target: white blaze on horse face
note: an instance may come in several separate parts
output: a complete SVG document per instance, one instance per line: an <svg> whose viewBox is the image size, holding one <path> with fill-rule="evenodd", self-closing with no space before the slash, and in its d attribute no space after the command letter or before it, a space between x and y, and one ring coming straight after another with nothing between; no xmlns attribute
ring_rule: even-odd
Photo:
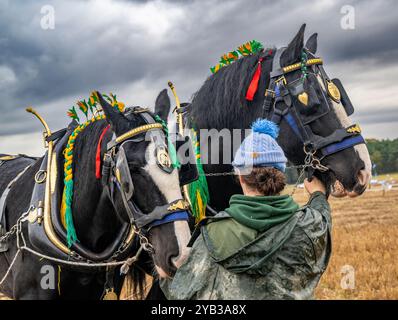
<svg viewBox="0 0 398 320"><path fill-rule="evenodd" d="M187 245L189 242L191 235L189 227L187 221L175 221L174 224L174 229L177 236L178 243L179 247L179 255L171 260L173 263L177 269L181 267L187 259L189 255L190 249Z"/></svg>
<svg viewBox="0 0 398 320"><path fill-rule="evenodd" d="M147 164L143 169L149 174L153 181L160 191L165 198L168 203L170 203L176 200L182 199L181 189L180 188L179 181L178 170L173 170L171 174L164 171L158 166L156 156L156 147L154 142L151 142L148 146L146 153L146 158Z"/></svg>
<svg viewBox="0 0 398 320"><path fill-rule="evenodd" d="M369 153L367 148L365 144L354 145L354 149L357 153L359 157L364 163L365 168L364 169L366 178L361 181L363 185L367 185L370 181L371 177L371 162ZM340 123L343 128L346 128L354 124L348 116L345 110L343 105L332 100L331 99L333 106L333 110L337 117ZM327 91L320 75L317 75L318 81L325 92Z"/></svg>
<svg viewBox="0 0 398 320"><path fill-rule="evenodd" d="M155 143L151 142L148 147L146 156L147 164L144 168L148 173L168 203L170 203L176 200L183 199L179 182L178 170L174 169L170 174L165 172L158 166L156 158L156 148ZM184 263L188 256L190 248L186 247L190 239L190 230L187 221L174 221L173 225L179 248L179 255L173 259L174 265L178 268Z"/></svg>

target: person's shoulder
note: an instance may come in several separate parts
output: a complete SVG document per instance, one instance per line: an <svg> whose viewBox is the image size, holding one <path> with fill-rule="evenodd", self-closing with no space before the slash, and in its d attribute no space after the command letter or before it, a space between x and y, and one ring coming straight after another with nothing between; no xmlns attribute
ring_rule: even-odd
<svg viewBox="0 0 398 320"><path fill-rule="evenodd" d="M235 220L233 217L228 218L214 221L207 224L206 227L208 234L214 239L220 238L220 235L225 235L227 236L231 234L237 235L240 234L257 234L257 231L242 224Z"/></svg>
<svg viewBox="0 0 398 320"><path fill-rule="evenodd" d="M236 252L248 243L252 241L257 237L258 233L257 231L241 224L231 217L225 219L217 220L206 225L205 230L208 239L207 243L209 248L212 252L213 256L218 259L222 259Z"/></svg>

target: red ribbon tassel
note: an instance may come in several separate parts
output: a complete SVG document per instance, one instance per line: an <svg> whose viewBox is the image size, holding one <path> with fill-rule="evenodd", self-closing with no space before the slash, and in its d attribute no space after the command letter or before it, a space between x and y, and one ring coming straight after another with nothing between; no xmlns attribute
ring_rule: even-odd
<svg viewBox="0 0 398 320"><path fill-rule="evenodd" d="M99 179L101 178L101 147L102 141L104 136L108 130L110 126L108 124L108 126L104 128L102 133L99 139L96 152L96 169L95 167L96 178Z"/></svg>
<svg viewBox="0 0 398 320"><path fill-rule="evenodd" d="M247 91L246 96L246 100L251 101L253 101L255 93L257 92L259 80L261 75L261 62L263 61L263 57L258 60L258 65Z"/></svg>

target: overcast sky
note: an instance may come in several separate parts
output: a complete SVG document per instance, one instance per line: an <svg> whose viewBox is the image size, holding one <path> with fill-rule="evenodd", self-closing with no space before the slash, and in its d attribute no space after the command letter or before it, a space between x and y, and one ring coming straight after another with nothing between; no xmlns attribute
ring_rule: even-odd
<svg viewBox="0 0 398 320"><path fill-rule="evenodd" d="M318 31L318 53L324 58L326 71L333 77L339 77L343 82L356 108L354 120L360 124L366 137L383 138L398 138L398 40L398 13L396 0L368 0L280 1L254 0L213 1L207 0L168 1L86 0L0 0L0 153L24 153L39 155L43 153L40 124L23 110L28 106L34 106L45 118L52 129L60 129L69 122L65 112L79 99L86 98L92 90L116 93L120 99L130 105L152 106L159 91L167 87L167 80L173 80L182 101L188 101L210 74L209 67L217 63L221 55L252 39L256 39L266 45L282 46L288 44L303 22L307 23L307 37ZM43 29L47 10L46 4L55 10L54 29ZM344 10L347 5L354 9L354 29L343 28L346 15Z"/></svg>

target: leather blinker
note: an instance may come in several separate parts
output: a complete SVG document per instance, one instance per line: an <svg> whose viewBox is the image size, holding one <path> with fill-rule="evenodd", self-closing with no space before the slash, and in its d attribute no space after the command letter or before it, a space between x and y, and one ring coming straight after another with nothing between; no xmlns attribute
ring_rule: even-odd
<svg viewBox="0 0 398 320"><path fill-rule="evenodd" d="M340 101L344 108L348 116L352 115L354 112L354 108L352 103L344 87L339 79L333 79L332 82L340 93Z"/></svg>
<svg viewBox="0 0 398 320"><path fill-rule="evenodd" d="M115 176L126 196L127 200L131 199L134 193L134 185L131 176L127 159L125 152L123 147L121 146L118 151L117 154L115 170Z"/></svg>

